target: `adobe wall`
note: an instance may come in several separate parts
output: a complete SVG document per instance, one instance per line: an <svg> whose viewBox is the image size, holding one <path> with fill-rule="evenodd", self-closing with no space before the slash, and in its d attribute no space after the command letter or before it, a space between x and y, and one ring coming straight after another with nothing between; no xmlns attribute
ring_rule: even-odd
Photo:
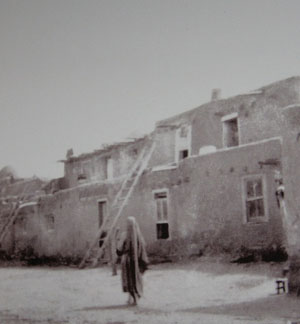
<svg viewBox="0 0 300 324"><path fill-rule="evenodd" d="M285 204L286 209L282 210L285 221L285 227L288 234L287 238L289 246L290 266L289 283L289 290L300 295L300 167L299 169L300 153L300 102L299 104L285 109L284 112L286 130L283 140L283 180L285 188Z"/></svg>
<svg viewBox="0 0 300 324"><path fill-rule="evenodd" d="M40 190L45 183L41 180L38 178L28 178L30 179L25 179L17 180L1 188L1 197L5 198L6 197L12 196L19 197L23 197L24 199L24 196L28 199L35 196L36 192Z"/></svg>
<svg viewBox="0 0 300 324"><path fill-rule="evenodd" d="M122 229L127 216L135 216L147 241L149 254L166 255L190 254L198 253L200 249L209 248L217 252L232 252L242 246L250 248L258 248L276 243L281 244L283 237L281 217L276 202L275 195L276 185L274 181L274 171L279 167L267 165L260 167L259 163L271 159L281 159L281 145L280 140L272 140L262 143L229 149L204 156L188 158L179 163L178 168L154 172L148 171L143 174L128 204L125 209L119 225ZM60 191L40 198L37 218L31 217L31 233L27 233L27 237L31 237L36 254L43 256L61 256L82 257L90 243L94 239L98 229L98 199L106 199L109 207L120 185L120 181L113 184L101 183L90 185L83 185L72 189ZM269 221L265 223L250 224L244 222L242 191L242 178L247 175L264 174L266 178L267 195L266 199L269 212ZM152 190L167 189L169 200L169 216L170 240L156 240L156 209ZM46 217L50 212L55 216L55 227L52 231L47 228Z"/></svg>
<svg viewBox="0 0 300 324"><path fill-rule="evenodd" d="M98 200L106 200L109 214L109 208L121 184L121 179L108 183L99 183L83 185L69 189L60 191L54 194L45 196L40 198L38 211L40 224L38 234L38 243L36 253L40 256L55 256L79 258L83 256L89 246L94 239L99 228ZM49 230L47 226L47 215L54 214L54 228Z"/></svg>
<svg viewBox="0 0 300 324"><path fill-rule="evenodd" d="M37 210L37 205L29 205L19 210L18 215L15 221L13 226L11 226L11 234L13 238L13 253L18 256L25 257L29 256L32 252L37 250L39 245L40 221L39 216Z"/></svg>
<svg viewBox="0 0 300 324"><path fill-rule="evenodd" d="M223 149L223 140L222 117L234 113L238 114L240 145L249 143L282 135L285 131L284 126L284 119L282 115L282 111L286 106L300 102L300 77L294 77L289 79L278 82L252 93L240 95L231 98L210 102L201 106L193 111L186 112L186 118L183 118L184 114L181 114L160 122L159 125L177 125L177 128L182 123L192 124L192 155L198 155L200 147L211 145L219 149ZM171 163L175 161L174 153L175 151L175 129L165 127L165 132L160 131L160 128L156 128L157 137L159 137L157 150L162 153L154 163L161 164Z"/></svg>
<svg viewBox="0 0 300 324"><path fill-rule="evenodd" d="M239 117L240 145L280 135L285 137L285 156L296 150L291 160L285 162L285 171L288 190L295 196L297 201L298 183L294 184L297 165L298 151L286 131L284 118L281 113L284 107L299 101L300 87L300 78L291 78L266 87L255 93L212 102L204 105L192 112L180 115L183 121L188 119L192 126L192 157L185 159L179 163L177 168L170 170L147 172L143 175L128 205L125 209L123 219L131 215L136 216L141 226L150 248L167 254L174 253L175 242L182 242L193 251L208 245L215 249L234 250L242 246L253 248L283 242L283 236L281 216L276 204L275 195L276 185L274 181L274 172L279 166L266 165L262 166L258 163L271 159L281 159L281 145L279 140L269 140L263 143L237 147L223 150L222 127L222 117L227 114L237 112ZM105 199L110 204L122 180L121 176L129 171L145 143L145 139L112 148L106 152L92 153L72 159L65 164L66 170L65 178L72 189L64 190L41 198L38 212L40 221L32 229L38 232L38 244L35 245L40 255L51 255L74 256L83 254L98 230L98 199ZM265 223L245 224L243 214L242 177L254 174L263 174L266 178L269 221ZM149 163L149 167L166 164L174 162L176 128L172 123L178 124L175 117L168 119L169 126L156 128L154 136L157 146ZM152 191L157 189L167 189L169 198L169 216L171 240L158 240L156 238L156 224L155 203ZM115 180L105 181L104 160L108 157L112 158ZM215 153L198 157L199 148L207 145L215 145L219 150ZM48 213L55 215L55 230L49 230L45 220ZM84 168L87 174L86 185L78 185L78 173ZM97 184L88 184L89 181L103 181ZM288 170L294 170L291 177Z"/></svg>
<svg viewBox="0 0 300 324"><path fill-rule="evenodd" d="M156 145L155 149L148 164L149 167L168 164L168 163L175 162L175 138L176 128L172 127L161 127L163 128L158 128L156 129L154 134L154 138Z"/></svg>
<svg viewBox="0 0 300 324"><path fill-rule="evenodd" d="M74 187L82 183L87 183L91 181L103 181L107 179L106 159L111 158L112 162L114 179L128 173L145 144L146 140L142 139L131 143L121 144L106 150L101 151L84 155L80 157L71 158L70 160L65 162L65 178L69 187ZM83 181L78 181L78 175L83 172L87 179Z"/></svg>
<svg viewBox="0 0 300 324"><path fill-rule="evenodd" d="M126 211L126 216L135 216L140 225L150 250L168 254L177 253L174 248L181 248L178 244L184 244L191 250L186 253L193 253L207 245L216 250L232 251L243 246L250 248L257 248L275 243L279 245L283 242L283 234L281 218L275 197L276 184L274 180L274 171L279 167L266 165L261 168L258 162L270 159L281 159L281 147L280 140L272 140L264 143L229 149L205 156L189 158L180 162L177 169L152 172L142 177ZM262 174L266 177L267 195L266 199L269 213L269 221L265 223L249 224L244 222L242 191L242 176ZM171 240L156 240L156 224L155 203L153 197L153 190L167 189L169 193L169 219L171 236Z"/></svg>

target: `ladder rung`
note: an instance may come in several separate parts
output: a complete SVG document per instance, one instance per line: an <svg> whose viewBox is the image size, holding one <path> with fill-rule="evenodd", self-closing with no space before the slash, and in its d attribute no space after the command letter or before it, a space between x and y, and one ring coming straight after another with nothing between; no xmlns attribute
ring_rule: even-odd
<svg viewBox="0 0 300 324"><path fill-rule="evenodd" d="M112 205L112 207L113 209L120 208L122 204L114 203L116 204Z"/></svg>
<svg viewBox="0 0 300 324"><path fill-rule="evenodd" d="M123 188L123 190L131 187L134 181L134 178L129 178L127 182L126 183L126 184Z"/></svg>
<svg viewBox="0 0 300 324"><path fill-rule="evenodd" d="M116 209L120 209L122 206L123 204L125 208L126 204L127 206L127 203L122 203L117 205L116 205L112 208Z"/></svg>

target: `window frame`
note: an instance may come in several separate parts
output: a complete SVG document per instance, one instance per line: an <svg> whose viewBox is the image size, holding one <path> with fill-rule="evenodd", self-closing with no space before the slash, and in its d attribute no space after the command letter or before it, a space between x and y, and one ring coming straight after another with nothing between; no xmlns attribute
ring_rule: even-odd
<svg viewBox="0 0 300 324"><path fill-rule="evenodd" d="M112 157L111 156L107 156L105 157L104 158L104 180L106 181L110 181L114 179L114 161Z"/></svg>
<svg viewBox="0 0 300 324"><path fill-rule="evenodd" d="M55 215L52 213L48 213L50 214L45 214L44 216L46 228L48 232L53 232L55 229ZM50 220L51 218L51 222Z"/></svg>
<svg viewBox="0 0 300 324"><path fill-rule="evenodd" d="M191 152L192 134L192 125L190 124L183 124L175 130L175 162L177 163L191 156ZM184 151L188 151L187 157L180 159L180 153ZM187 127L187 132L186 136L181 136L182 129L183 127Z"/></svg>
<svg viewBox="0 0 300 324"><path fill-rule="evenodd" d="M155 220L155 228L156 240L170 240L171 238L170 231L169 212L169 190L165 188L163 189L152 190L153 199L155 206L154 211L155 209L155 216L154 214ZM167 210L166 217L163 216L160 220L158 217L158 204L157 202L161 199L166 201L166 206ZM157 224L168 224L168 237L166 238L158 238L158 235ZM157 196L159 194L166 194L166 197L164 198L156 198L156 194ZM161 208L164 209L163 203Z"/></svg>
<svg viewBox="0 0 300 324"><path fill-rule="evenodd" d="M223 148L234 148L240 146L241 142L240 129L240 123L238 113L233 113L226 115L221 118L222 126L222 132ZM236 120L237 124L237 134L238 144L236 145L228 146L228 141L226 136L225 135L225 124L234 120L235 120Z"/></svg>
<svg viewBox="0 0 300 324"><path fill-rule="evenodd" d="M106 217L108 217L109 212L108 205L108 199L106 198L99 198L101 199L97 199L97 213L98 229L100 229L104 222ZM103 219L102 218L102 222L100 225L99 210L99 206L100 204L104 204L105 205L105 209L104 214L106 215L102 215Z"/></svg>
<svg viewBox="0 0 300 324"><path fill-rule="evenodd" d="M264 174L255 174L253 175L249 175L242 177L242 185L243 217L244 224L263 223L268 222L269 218L268 210L267 187L266 175ZM263 216L259 216L253 217L248 219L247 214L247 203L250 201L255 201L260 199L264 200L263 201L263 206L264 214ZM248 197L247 190L247 185L248 181L253 181L258 179L262 180L261 181L262 187L262 196Z"/></svg>

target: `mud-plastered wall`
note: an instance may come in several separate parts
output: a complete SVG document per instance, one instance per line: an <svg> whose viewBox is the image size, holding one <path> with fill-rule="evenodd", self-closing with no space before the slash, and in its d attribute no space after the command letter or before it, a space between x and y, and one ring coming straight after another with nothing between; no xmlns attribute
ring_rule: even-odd
<svg viewBox="0 0 300 324"><path fill-rule="evenodd" d="M114 146L112 148L105 151L88 154L82 157L78 157L65 162L65 177L66 181L70 187L75 187L82 184L88 184L89 182L102 181L110 182L112 179L121 177L128 173L128 172L132 167L139 155L146 142L145 138L131 143L122 144Z"/></svg>
<svg viewBox="0 0 300 324"><path fill-rule="evenodd" d="M196 253L201 249L208 247L217 251L232 251L243 246L250 248L257 249L274 244L280 245L283 239L282 221L275 197L276 184L274 178L274 173L280 166L261 162L281 160L281 140L270 140L259 144L225 150L203 156L188 158L180 162L177 169L146 173L141 179L125 211L127 216L136 216L150 249L160 253L176 253L182 248L188 253ZM245 215L245 195L243 183L243 178L260 175L264 180L264 200L266 219L262 221L247 222ZM167 191L168 200L168 217L170 238L166 240L158 240L156 231L157 215L154 194L157 190Z"/></svg>
<svg viewBox="0 0 300 324"><path fill-rule="evenodd" d="M187 112L187 118L186 123L192 125L192 155L198 155L200 148L207 146L214 146L218 149L224 148L223 139L223 125L222 118L235 113L238 120L238 129L239 145L251 143L278 136L282 136L286 130L284 126L284 119L282 113L285 107L300 102L300 77L296 77L281 81L255 91L229 98L207 103L195 109L193 113ZM161 127L156 129L156 135L158 139L157 161L161 164L168 163L174 160L175 130L169 127L162 127L164 122L160 122ZM184 114L180 114L176 119L176 116L169 120L166 120L166 124L178 124Z"/></svg>
<svg viewBox="0 0 300 324"><path fill-rule="evenodd" d="M43 197L40 201L39 206L40 227L39 232L39 245L38 249L39 255L69 257L78 258L82 257L95 238L100 226L98 205L99 201L105 201L107 206L106 216L109 215L112 202L116 194L120 187L120 180L109 184L103 183L89 184L58 192L56 194Z"/></svg>

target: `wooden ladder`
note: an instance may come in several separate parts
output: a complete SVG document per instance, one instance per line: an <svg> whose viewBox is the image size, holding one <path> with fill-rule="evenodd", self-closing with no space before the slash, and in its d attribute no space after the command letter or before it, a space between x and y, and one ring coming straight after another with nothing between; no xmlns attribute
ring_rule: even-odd
<svg viewBox="0 0 300 324"><path fill-rule="evenodd" d="M79 268L84 268L90 259L92 268L98 264L99 260L104 254L104 250L115 228L115 227L121 216L124 208L127 204L134 189L139 180L140 177L146 168L150 159L155 148L155 141L153 141L151 146L148 151L148 145L146 144L130 171L123 182L120 189L114 199L111 208L109 215L104 219L103 223L97 232L95 238L92 242L80 264L79 263ZM100 237L103 239L101 247L97 249L96 245L99 241ZM106 236L102 237L106 231Z"/></svg>
<svg viewBox="0 0 300 324"><path fill-rule="evenodd" d="M19 202L15 202L17 203L12 203L11 209L8 217L8 221L5 223L1 229L0 234L0 246L1 246L3 241L7 234L11 225L12 225L16 218L18 214L19 208Z"/></svg>

